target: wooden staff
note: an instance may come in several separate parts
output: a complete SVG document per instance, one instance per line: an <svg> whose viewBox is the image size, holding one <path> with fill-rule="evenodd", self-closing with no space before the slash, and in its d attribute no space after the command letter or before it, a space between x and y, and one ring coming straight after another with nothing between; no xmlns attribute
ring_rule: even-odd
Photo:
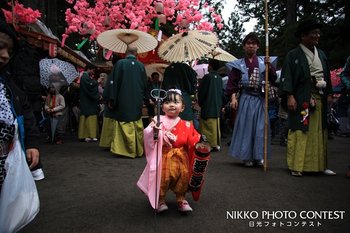
<svg viewBox="0 0 350 233"><path fill-rule="evenodd" d="M270 62L265 59L265 115L264 113L265 118L264 137L264 170L266 173L267 169L267 164L268 134L269 121L268 114L268 86L269 84L268 80L269 72L268 74ZM265 0L265 34L266 42L265 57L269 59L269 40L268 21L268 1L270 0Z"/></svg>
<svg viewBox="0 0 350 233"><path fill-rule="evenodd" d="M11 0L11 4L12 16L12 23L14 27L15 29L16 27L15 23L15 19L14 4L14 0Z"/></svg>

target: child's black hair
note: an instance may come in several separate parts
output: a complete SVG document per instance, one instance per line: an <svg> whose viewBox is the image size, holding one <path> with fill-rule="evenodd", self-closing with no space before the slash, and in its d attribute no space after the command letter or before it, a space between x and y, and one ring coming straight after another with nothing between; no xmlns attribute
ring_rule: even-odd
<svg viewBox="0 0 350 233"><path fill-rule="evenodd" d="M168 91L167 92L166 98L163 100L163 104L165 102L174 102L176 100L176 96L179 96L181 101L182 101L183 105L184 104L184 100L182 94L180 94L176 91L173 89L171 89Z"/></svg>

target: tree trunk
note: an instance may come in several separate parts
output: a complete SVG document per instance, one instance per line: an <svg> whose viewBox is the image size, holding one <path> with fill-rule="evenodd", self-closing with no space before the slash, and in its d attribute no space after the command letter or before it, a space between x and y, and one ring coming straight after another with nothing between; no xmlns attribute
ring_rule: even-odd
<svg viewBox="0 0 350 233"><path fill-rule="evenodd" d="M57 4L57 0L51 0L47 1L47 20L46 24L48 28L50 28L54 35L57 35L57 25L58 21L57 16L58 11Z"/></svg>
<svg viewBox="0 0 350 233"><path fill-rule="evenodd" d="M45 11L45 1L39 0L22 0L18 2L22 3L25 7L29 7L35 10L39 10L43 15Z"/></svg>
<svg viewBox="0 0 350 233"><path fill-rule="evenodd" d="M303 7L303 15L304 17L311 16L314 9L313 10L312 3L311 4L310 0L302 0L301 3L301 4Z"/></svg>
<svg viewBox="0 0 350 233"><path fill-rule="evenodd" d="M345 22L350 22L350 1L345 1L345 7L344 11L345 15Z"/></svg>
<svg viewBox="0 0 350 233"><path fill-rule="evenodd" d="M289 25L295 23L297 21L296 10L296 0L287 0L287 6L286 4L287 10L286 21L286 25Z"/></svg>

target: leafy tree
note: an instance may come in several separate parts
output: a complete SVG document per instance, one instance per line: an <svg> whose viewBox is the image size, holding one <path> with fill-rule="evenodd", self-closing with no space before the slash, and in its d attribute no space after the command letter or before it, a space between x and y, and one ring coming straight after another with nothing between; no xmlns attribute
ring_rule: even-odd
<svg viewBox="0 0 350 233"><path fill-rule="evenodd" d="M225 22L223 29L219 32L220 43L222 48L236 57L242 57L244 54L241 44L242 44L242 36L245 31L244 27L243 29L243 24L240 20L240 16L237 10L237 8L235 8L235 9L231 14L228 20L228 22Z"/></svg>
<svg viewBox="0 0 350 233"><path fill-rule="evenodd" d="M199 5L199 9L204 9L205 6L209 6L214 9L214 12L217 12L214 15L222 15L223 3L221 0L201 0L200 4ZM214 18L213 19L213 13L207 10L206 9L204 14L203 14L213 26L213 31L217 33L218 35L221 30L222 30L221 25L219 28L218 25Z"/></svg>
<svg viewBox="0 0 350 233"><path fill-rule="evenodd" d="M350 1L346 0L330 1L332 0L288 0L284 1L274 0L269 0L269 28L270 54L278 55L282 63L283 58L289 50L297 45L297 41L294 35L298 20L307 17L313 17L326 24L322 30L323 34L320 43L320 47L327 53L331 67L338 67L345 63L346 57L350 55L350 44L348 41L350 30ZM258 22L258 31L264 36L264 1L248 0L238 0L239 8L243 13L242 19L246 22L251 18L257 18Z"/></svg>

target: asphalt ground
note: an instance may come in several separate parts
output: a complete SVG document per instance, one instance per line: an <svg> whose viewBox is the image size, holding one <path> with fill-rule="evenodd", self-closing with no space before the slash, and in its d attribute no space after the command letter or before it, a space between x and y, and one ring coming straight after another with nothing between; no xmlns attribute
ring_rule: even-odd
<svg viewBox="0 0 350 233"><path fill-rule="evenodd" d="M350 138L337 137L329 142L329 168L337 172L337 176L328 176L321 174L306 174L302 177L292 177L286 167L286 148L273 142L272 155L268 162L268 167L266 173L261 167L246 168L238 161L227 155L229 137L224 139L222 150L211 154L204 187L199 201L195 203L189 193L187 197L194 211L184 216L178 212L174 194L169 192L167 196L168 212L156 216L145 195L137 188L136 183L146 164L145 158L130 159L114 155L107 150L99 148L97 143L78 142L76 135L67 135L62 145L48 144L43 138L40 151L46 178L37 182L41 205L41 210L35 219L19 232L24 233L150 233L222 233L245 232L311 232L344 233L350 232L350 179L345 177L350 161Z"/></svg>

